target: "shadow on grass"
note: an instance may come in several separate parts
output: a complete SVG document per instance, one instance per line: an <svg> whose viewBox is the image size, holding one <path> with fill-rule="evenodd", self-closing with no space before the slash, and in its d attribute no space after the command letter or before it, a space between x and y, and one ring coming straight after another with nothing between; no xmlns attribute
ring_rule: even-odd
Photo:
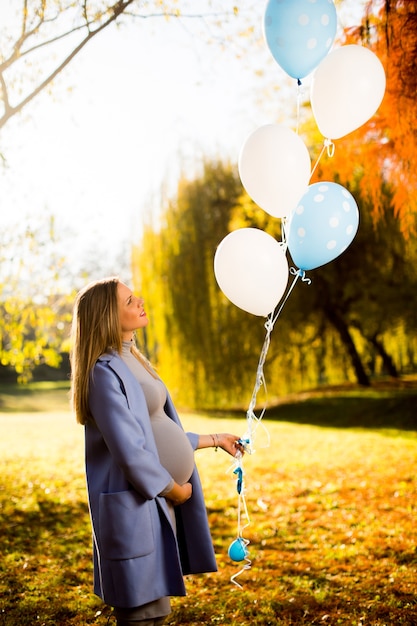
<svg viewBox="0 0 417 626"><path fill-rule="evenodd" d="M104 619L98 608L102 609L100 601L92 594L91 534L87 504L81 502L69 503L39 495L35 506L31 506L31 510L22 510L17 502L13 512L8 510L7 503L1 502L0 533L2 540L2 558L0 566L0 626L23 626L36 624L51 625L82 624L99 623L96 617L101 616L102 624Z"/></svg>
<svg viewBox="0 0 417 626"><path fill-rule="evenodd" d="M266 405L265 419L324 427L341 428L388 429L407 431L417 431L417 381L408 384L403 382L377 385L370 388L362 388L352 386L325 388L314 391L295 394L274 405ZM237 410L207 411L206 415L220 417L242 417L242 409ZM261 408L255 413L260 416Z"/></svg>
<svg viewBox="0 0 417 626"><path fill-rule="evenodd" d="M69 395L69 381L58 381L50 382L49 381L30 383L25 385L0 383L0 412L5 413L34 412L39 412L59 410L69 410L70 406Z"/></svg>
<svg viewBox="0 0 417 626"><path fill-rule="evenodd" d="M417 393L396 396L376 397L352 397L348 396L309 398L304 400L300 400L296 403L284 403L266 410L268 418L293 423L317 425L323 427L332 427L378 429L394 429L410 431L417 431Z"/></svg>

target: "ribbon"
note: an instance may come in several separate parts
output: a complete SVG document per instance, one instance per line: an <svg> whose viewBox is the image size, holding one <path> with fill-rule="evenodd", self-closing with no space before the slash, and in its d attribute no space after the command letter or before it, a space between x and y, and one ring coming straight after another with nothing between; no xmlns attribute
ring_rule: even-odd
<svg viewBox="0 0 417 626"><path fill-rule="evenodd" d="M327 154L330 159L334 156L335 146L331 139L325 139L324 142L323 146L321 151L311 172L310 179L311 180L316 169L322 156L327 149Z"/></svg>
<svg viewBox="0 0 417 626"><path fill-rule="evenodd" d="M239 451L236 456L233 473L237 477L236 484L236 488L238 495L238 509L237 532L237 538L230 546L229 551L236 542L238 545L238 550L243 552L242 553L244 564L231 578L231 582L241 589L244 588L236 579L245 571L251 568L251 561L248 557L247 547L250 543L248 539L244 538L243 533L245 528L250 525L250 520L245 497L244 482L244 473L242 461L243 456ZM245 446L247 444L247 440L239 440L240 443ZM244 516L246 519L246 523L242 522ZM236 560L240 560L238 557Z"/></svg>
<svg viewBox="0 0 417 626"><path fill-rule="evenodd" d="M306 277L304 270L291 267L290 272L294 279L279 307L269 315L265 324L266 333L259 360L256 373L256 378L249 406L246 413L247 423L247 433L237 442L242 445L247 453L251 454L255 452L254 444L256 431L260 424L264 426L262 421L266 408L266 402L259 416L255 413L258 392L262 386L267 394L264 372L264 366L270 344L271 334L275 324L298 279L310 285L312 281ZM233 473L236 477L236 487L238 500L237 541L243 551L244 566L235 574L231 578L231 582L240 588L243 586L235 579L251 567L251 561L247 555L247 547L250 541L243 537L243 531L250 525L250 520L245 497L245 490L243 460L243 456L239 451L235 458L235 462L232 466ZM264 427L268 444L264 447L269 447L270 441L268 430ZM246 517L246 524L242 523L242 514Z"/></svg>
<svg viewBox="0 0 417 626"><path fill-rule="evenodd" d="M245 436L249 440L248 451L254 453L254 438L256 429L259 425L266 410L266 403L259 417L255 413L255 408L257 399L257 395L261 387L263 387L266 395L267 391L264 374L264 366L269 348L271 338L271 334L275 324L296 283L299 278L304 282L311 285L311 280L306 277L304 270L294 268L290 268L290 273L295 277L283 300L278 308L269 315L267 321L265 322L266 334L262 348L257 368L255 384L253 390L252 395L246 415L247 419L248 430ZM269 433L267 437L269 442Z"/></svg>

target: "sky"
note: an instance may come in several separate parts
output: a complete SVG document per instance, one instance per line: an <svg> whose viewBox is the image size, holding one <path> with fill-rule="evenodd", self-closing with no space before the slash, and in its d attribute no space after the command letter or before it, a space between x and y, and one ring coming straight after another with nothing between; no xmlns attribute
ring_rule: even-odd
<svg viewBox="0 0 417 626"><path fill-rule="evenodd" d="M81 267L87 258L97 265L97 273L118 273L117 263L127 264L131 244L140 242L142 223L149 215L158 216L161 186L168 182L169 193L174 193L179 171L192 171L204 156L237 159L240 149L248 134L264 123L286 122L287 113L295 109L297 86L271 57L262 36L262 20L265 3L242 0L238 4L242 15L234 24L255 27L255 37L231 39L225 46L207 42L206 26L200 21L151 18L129 24L121 29L109 28L92 40L58 80L51 94L43 93L20 115L10 121L0 136L0 150L6 159L6 166L0 169L0 220L4 223L21 223L41 215L53 214L62 236L66 256L74 268ZM344 0L348 13L363 3L359 0ZM207 7L205 0L193 0L193 9ZM233 7L233 2L218 2L221 7ZM348 17L341 13L338 20L345 24ZM2 0L0 19L7 4Z"/></svg>

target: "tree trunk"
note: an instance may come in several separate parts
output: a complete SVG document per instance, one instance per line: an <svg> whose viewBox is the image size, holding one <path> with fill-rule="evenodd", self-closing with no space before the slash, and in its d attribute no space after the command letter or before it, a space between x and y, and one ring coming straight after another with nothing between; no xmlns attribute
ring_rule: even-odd
<svg viewBox="0 0 417 626"><path fill-rule="evenodd" d="M342 315L340 315L336 309L330 306L324 308L325 314L328 320L338 332L342 342L348 352L352 365L353 366L358 384L365 386L370 386L370 380L365 370L347 325Z"/></svg>
<svg viewBox="0 0 417 626"><path fill-rule="evenodd" d="M374 347L379 355L382 359L384 368L388 375L394 378L399 378L398 371L391 356L387 353L383 344L382 341L378 340L377 336L367 338Z"/></svg>

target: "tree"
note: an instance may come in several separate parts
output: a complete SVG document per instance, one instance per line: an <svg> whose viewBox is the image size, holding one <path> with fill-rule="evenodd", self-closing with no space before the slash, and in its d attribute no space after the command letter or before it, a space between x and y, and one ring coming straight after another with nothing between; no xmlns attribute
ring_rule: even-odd
<svg viewBox="0 0 417 626"><path fill-rule="evenodd" d="M228 231L231 215L243 191L235 167L219 162L204 162L200 175L192 180L183 177L179 183L176 197L166 202L159 227L148 225L141 243L135 248L134 267L134 284L143 290L151 322L145 336L149 356L157 365L177 400L187 406L216 407L248 400L244 395L253 383L258 351L262 343L263 323L230 304L218 287L213 273L213 261L216 248Z"/></svg>
<svg viewBox="0 0 417 626"><path fill-rule="evenodd" d="M405 371L405 363L402 355L406 350L406 344L413 345L417 324L416 313L417 305L416 238L411 236L406 240L401 233L400 224L392 212L392 196L387 185L381 191L384 201L378 222L374 224L369 203L361 198L358 188L359 183L349 189L356 197L360 211L360 224L358 232L350 247L339 257L330 263L307 273L313 283L307 288L295 290L287 307L287 314L295 317L297 308L304 312L304 320L322 327L326 334L331 326L337 331L341 343L349 356L357 382L368 386L372 375L382 373L397 376ZM398 329L408 338L405 342L398 335ZM411 360L406 367L414 367L416 363ZM376 359L382 362L377 368Z"/></svg>
<svg viewBox="0 0 417 626"><path fill-rule="evenodd" d="M235 168L228 164L205 162L201 174L192 180L182 178L175 197L167 200L159 224L148 224L141 243L135 249L133 264L135 285L143 292L151 323L142 339L142 346L183 406L205 408L245 404L249 402L265 332L263 319L246 313L230 303L220 290L214 278L213 259L216 247L229 231L242 227L257 227L280 239L279 221L267 215L243 191ZM351 247L335 261L308 273L311 284L297 283L275 325L265 365L269 399L291 391L313 387L321 383L337 383L349 380L368 386L372 376L381 374L398 375L415 367L415 341L417 300L416 249L412 242L404 239L392 211L390 193L386 187L383 214L375 227L368 207L355 188L351 189L360 204L361 222L359 231Z"/></svg>
<svg viewBox="0 0 417 626"><path fill-rule="evenodd" d="M388 0L370 0L368 4L361 24L346 31L342 43L362 43L373 50L384 66L387 81L384 99L376 115L365 125L337 141L334 159L321 160L317 173L319 179L330 179L336 170L341 183L346 185L353 177L360 177L360 189L362 196L369 199L374 220L383 214L384 199L382 191L385 184L389 184L392 191L392 206L394 213L400 221L403 234L415 233L417 226L417 171L415 167L415 156L417 148L417 133L415 125L417 114L416 84L417 68L417 0Z"/></svg>
<svg viewBox="0 0 417 626"><path fill-rule="evenodd" d="M54 80L83 49L95 37L113 24L122 24L125 19L145 19L154 17L175 18L186 17L203 19L203 15L193 12L187 14L181 13L178 7L178 0L158 0L143 2L136 0L27 0L21 0L20 8L11 17L7 28L3 28L0 43L0 100L2 107L0 114L0 129L14 116L19 113L39 94L52 84ZM207 14L206 18L211 17L213 22L218 24L223 18L239 13L237 7L231 6L231 10L223 10Z"/></svg>
<svg viewBox="0 0 417 626"><path fill-rule="evenodd" d="M40 223L31 223L28 219L23 228L3 228L0 234L0 364L4 367L10 367L16 372L19 382L29 381L35 367L42 364L56 367L60 365L62 352L68 350L67 342L73 295L69 293L65 273L65 260L61 252L62 246L54 231L54 218L47 218Z"/></svg>
<svg viewBox="0 0 417 626"><path fill-rule="evenodd" d="M323 302L329 302L328 317L350 343L353 359L355 350L355 342L352 335L356 330L368 346L369 363L373 364L376 354L382 361L386 372L397 376L399 361L398 347L390 345L391 355L385 344L394 327L404 325L411 329L410 322L415 306L412 295L415 291L415 278L413 267L416 252L417 202L417 175L414 165L417 137L414 120L417 113L416 98L417 2L386 1L382 2L369 1L361 25L346 30L342 43L361 43L372 49L383 63L387 79L386 93L377 114L362 127L337 141L334 159L321 159L314 180L335 180L348 187L354 187L354 193L360 204L361 221L359 231L351 249L329 267L319 268L315 282ZM367 375L361 363L357 361L357 378L365 383ZM336 279L335 268L340 268L340 275L350 274L348 285ZM355 253L363 268L352 268ZM352 291L347 302L343 285Z"/></svg>

